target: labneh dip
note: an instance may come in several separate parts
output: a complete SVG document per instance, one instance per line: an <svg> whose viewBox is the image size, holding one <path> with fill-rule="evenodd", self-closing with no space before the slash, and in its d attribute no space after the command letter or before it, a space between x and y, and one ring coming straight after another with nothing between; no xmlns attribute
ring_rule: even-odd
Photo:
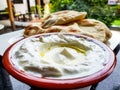
<svg viewBox="0 0 120 90"><path fill-rule="evenodd" d="M13 47L14 49L10 51L11 55L13 55L12 62L15 66L17 68L31 75L42 77L52 78L65 79L81 77L90 75L95 73L103 69L106 64L107 64L109 56L107 51L98 44L90 40L88 40L82 37L78 37L74 35L56 34L51 34L47 35L42 35L39 37L31 37L22 41L23 42L18 43Z"/></svg>

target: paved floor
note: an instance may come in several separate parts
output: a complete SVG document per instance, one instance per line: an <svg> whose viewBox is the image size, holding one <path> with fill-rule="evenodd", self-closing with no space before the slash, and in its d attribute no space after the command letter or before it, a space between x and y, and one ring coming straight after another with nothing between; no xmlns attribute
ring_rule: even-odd
<svg viewBox="0 0 120 90"><path fill-rule="evenodd" d="M98 90L120 90L120 51L119 51L116 57L117 57L117 64L114 71L113 71L111 75L98 84L97 88L95 89Z"/></svg>

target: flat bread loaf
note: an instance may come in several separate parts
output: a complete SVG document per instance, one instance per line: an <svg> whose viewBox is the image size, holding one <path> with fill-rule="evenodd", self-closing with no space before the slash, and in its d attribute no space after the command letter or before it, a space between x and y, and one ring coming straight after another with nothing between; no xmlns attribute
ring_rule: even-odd
<svg viewBox="0 0 120 90"><path fill-rule="evenodd" d="M44 33L44 31L45 30L41 29L40 25L35 24L37 25L31 25L33 24L29 25L28 26L23 29L25 29L24 32L24 37L28 37L34 35Z"/></svg>
<svg viewBox="0 0 120 90"><path fill-rule="evenodd" d="M81 12L70 10L64 10L66 11L62 11L56 12L50 15L43 20L42 24L42 28L49 28L50 26L57 25L61 25L66 24L70 22L78 21L85 18L87 14L86 12Z"/></svg>
<svg viewBox="0 0 120 90"><path fill-rule="evenodd" d="M109 29L103 22L93 19L84 19L79 22L78 23L80 28L82 29L81 34L88 35L94 36L92 37L96 39L97 39L103 42L105 42L109 40L111 38L112 34Z"/></svg>
<svg viewBox="0 0 120 90"><path fill-rule="evenodd" d="M24 35L26 37L37 34L46 33L58 32L61 33L71 33L85 35L96 39L102 42L106 42L111 38L112 34L107 26L102 22L98 20L92 19L85 19L86 14L84 13L86 12L80 12L68 10L66 11L60 11L52 14L52 16L57 17L59 18L57 18L51 19L51 15L50 17L44 19L41 25L39 25L33 26L35 25L30 25L25 28ZM72 14L73 11L74 14ZM71 15L68 14L70 14L71 12Z"/></svg>

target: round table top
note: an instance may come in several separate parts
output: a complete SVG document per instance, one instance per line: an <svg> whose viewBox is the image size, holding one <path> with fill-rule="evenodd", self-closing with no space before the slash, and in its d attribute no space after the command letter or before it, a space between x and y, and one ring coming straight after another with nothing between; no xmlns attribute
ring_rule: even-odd
<svg viewBox="0 0 120 90"><path fill-rule="evenodd" d="M0 24L0 30L4 28L4 25L2 24Z"/></svg>

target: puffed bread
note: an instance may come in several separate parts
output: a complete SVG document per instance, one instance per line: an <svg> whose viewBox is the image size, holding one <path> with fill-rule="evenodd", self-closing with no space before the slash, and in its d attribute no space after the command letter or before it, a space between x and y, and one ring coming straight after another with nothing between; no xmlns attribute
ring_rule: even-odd
<svg viewBox="0 0 120 90"><path fill-rule="evenodd" d="M70 22L73 22L78 21L85 18L87 14L86 12L81 12L70 10L64 10L66 11L62 11L56 12L50 15L43 20L42 24L42 28L48 28L54 25L61 25L66 24Z"/></svg>
<svg viewBox="0 0 120 90"><path fill-rule="evenodd" d="M67 11L60 11L52 14L52 16L54 16L53 20L51 17L51 16L45 18L42 23L41 25L30 25L25 28L24 35L26 37L37 34L46 33L60 32L61 33L72 33L85 35L96 39L102 42L106 42L111 38L112 34L107 26L102 22L98 20L92 19L85 19L86 14L82 14L84 15L80 16L81 11L79 14L79 16L77 11L65 10ZM69 15L71 12L77 12L76 13L76 16L75 13L74 13L73 17L69 17L71 16ZM58 16L59 16L59 18L54 18ZM67 14L64 13L66 12Z"/></svg>
<svg viewBox="0 0 120 90"><path fill-rule="evenodd" d="M31 25L33 24L29 25L23 29L26 29L24 31L24 35L23 33L24 37L28 37L34 35L44 33L44 29L41 29L40 25Z"/></svg>
<svg viewBox="0 0 120 90"><path fill-rule="evenodd" d="M84 33L88 33L92 34L95 38L103 42L109 41L107 40L110 39L112 36L112 34L107 26L102 22L98 20L92 19L84 19L79 22L78 23L81 29L83 29L82 33L83 32Z"/></svg>

